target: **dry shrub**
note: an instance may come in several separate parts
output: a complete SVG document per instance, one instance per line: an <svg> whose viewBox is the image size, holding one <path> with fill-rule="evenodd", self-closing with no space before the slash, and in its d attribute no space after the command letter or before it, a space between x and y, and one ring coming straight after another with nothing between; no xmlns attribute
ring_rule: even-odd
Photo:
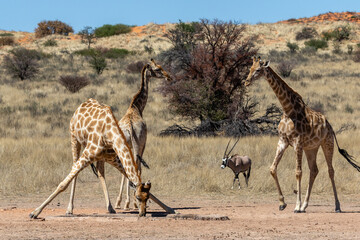
<svg viewBox="0 0 360 240"><path fill-rule="evenodd" d="M358 50L354 52L353 57L353 61L356 62L360 62L360 50Z"/></svg>
<svg viewBox="0 0 360 240"><path fill-rule="evenodd" d="M144 61L135 61L137 62L133 62L127 65L126 70L127 72L132 73L139 73L141 72L143 67L144 67L145 63Z"/></svg>
<svg viewBox="0 0 360 240"><path fill-rule="evenodd" d="M312 109L323 114L325 114L325 110L324 105L322 102L318 101L313 101L315 102L310 102L309 105Z"/></svg>
<svg viewBox="0 0 360 240"><path fill-rule="evenodd" d="M39 23L38 22L38 26L35 30L35 35L38 39L39 38L49 35L54 34L68 35L69 33L73 33L74 31L72 27L60 21L56 20L57 21L43 21Z"/></svg>
<svg viewBox="0 0 360 240"><path fill-rule="evenodd" d="M316 30L314 28L310 27L304 27L300 33L299 31L296 35L296 40L302 40L314 38L317 34Z"/></svg>
<svg viewBox="0 0 360 240"><path fill-rule="evenodd" d="M200 23L195 23L187 24L180 22L174 29L169 31L168 38L172 43L174 47L161 55L160 58L167 64L163 67L168 70L173 77L174 81L170 83L164 82L160 90L164 95L168 97L169 104L169 108L177 115L191 119L218 121L226 119L243 119L247 118L242 114L246 92L243 84L242 84L248 73L248 70L252 63L251 57L257 54L257 49L254 44L255 37L246 38L244 34L246 27L245 25L239 25L233 22L224 22L217 20L210 21L204 18Z"/></svg>
<svg viewBox="0 0 360 240"><path fill-rule="evenodd" d="M281 61L277 67L277 69L279 73L282 77L289 77L293 69L295 64L294 65L293 61L288 61L284 60L286 61Z"/></svg>
<svg viewBox="0 0 360 240"><path fill-rule="evenodd" d="M62 85L68 90L72 93L76 93L77 92L81 89L88 85L90 82L88 78L83 76L65 75L67 76L61 76L59 80L60 84Z"/></svg>
<svg viewBox="0 0 360 240"><path fill-rule="evenodd" d="M0 46L4 46L8 45L11 46L15 44L15 42L14 37L10 36L3 36L5 37L0 37Z"/></svg>
<svg viewBox="0 0 360 240"><path fill-rule="evenodd" d="M4 59L4 66L5 68L12 76L20 78L22 80L34 77L35 75L39 70L38 60L40 59L40 55L37 51L33 50L29 50L24 48L19 48L12 50L10 54L5 56Z"/></svg>

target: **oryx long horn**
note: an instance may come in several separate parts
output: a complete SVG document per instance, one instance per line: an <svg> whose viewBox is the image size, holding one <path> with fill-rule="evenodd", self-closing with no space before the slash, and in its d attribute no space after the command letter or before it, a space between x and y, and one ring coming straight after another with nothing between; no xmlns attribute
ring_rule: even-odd
<svg viewBox="0 0 360 240"><path fill-rule="evenodd" d="M230 143L231 139L230 139L226 147L223 158L225 158L227 154L226 153L227 150Z"/></svg>
<svg viewBox="0 0 360 240"><path fill-rule="evenodd" d="M229 152L228 154L229 156L231 152L234 148L238 142L240 138L241 137L239 137Z"/></svg>

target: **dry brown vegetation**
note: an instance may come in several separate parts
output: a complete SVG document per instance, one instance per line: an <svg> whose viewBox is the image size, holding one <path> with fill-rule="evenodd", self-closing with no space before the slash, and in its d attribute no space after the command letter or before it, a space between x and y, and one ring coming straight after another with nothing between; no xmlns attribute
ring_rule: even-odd
<svg viewBox="0 0 360 240"><path fill-rule="evenodd" d="M77 35L67 37L54 35L35 40L32 33L14 33L18 44L27 48L41 50L54 56L40 60L41 70L33 80L21 81L11 77L0 67L0 196L29 196L40 193L45 198L69 172L72 160L68 127L71 116L80 103L91 97L111 106L119 120L125 112L132 97L136 92L140 84L140 73L128 73L127 68L128 64L140 61L146 61L163 50L169 48L170 44L164 36L164 30L174 26L170 24L161 26L150 24L131 33L112 37L99 39L94 46L123 48L137 51L137 54L122 59L108 60L108 68L100 77L94 74L84 57L70 54L74 51L85 47ZM150 96L143 115L147 122L149 134L144 158L152 169L143 171L143 180L151 179L152 183L152 192L161 196L172 197L201 195L215 197L240 194L236 191L229 191L233 175L229 169L220 170L221 158L228 138L190 138L158 137L159 132L174 123L191 124L170 114L165 99L154 90L160 82L156 81L150 83ZM355 63L346 52L347 45L356 45L360 40L360 27L354 23L346 23L351 26L352 32L350 40L344 41L340 46L344 53L339 55L332 54L332 45L327 49L318 51L315 55L296 58L296 63L293 71L294 75L286 80L304 99L310 105L320 105L336 131L347 124L351 129L338 135L339 145L360 160L359 135L360 86L359 82L360 72L359 63ZM295 42L295 35L305 26L314 27L319 33L345 23L330 22L291 25L282 23L274 24L261 24L247 26L247 35L258 34L260 39L256 44L264 58L271 59L271 65L276 66L282 58L293 59L286 46L287 41ZM234 152L249 155L253 161L252 172L247 190L247 194L276 194L274 182L269 173L269 168L275 153L278 137L263 136L242 138ZM359 194L360 175L336 152L334 155L335 177L340 198L345 194ZM279 167L279 178L284 190L285 197L292 195L296 185L294 151L289 147ZM259 99L258 115L262 115L269 104L274 103L279 105L275 96L266 82L261 79L249 89L249 95ZM313 194L324 194L332 198L331 186L322 152L320 151L318 159L320 172L314 186ZM92 83L74 94L69 93L58 81L59 77L65 74L74 74L88 77ZM80 174L79 195L90 192L102 196L101 187L89 168ZM107 177L113 199L118 190L119 173L109 166ZM58 46L45 48L42 43L50 39L57 39ZM3 58L13 46L0 47L0 66ZM303 189L305 189L308 177L307 163L304 159ZM150 55L144 51L144 46L151 46L155 51L154 55ZM68 193L59 195L60 200L68 199ZM298 41L300 48L304 48L304 41ZM244 180L239 179L244 187Z"/></svg>

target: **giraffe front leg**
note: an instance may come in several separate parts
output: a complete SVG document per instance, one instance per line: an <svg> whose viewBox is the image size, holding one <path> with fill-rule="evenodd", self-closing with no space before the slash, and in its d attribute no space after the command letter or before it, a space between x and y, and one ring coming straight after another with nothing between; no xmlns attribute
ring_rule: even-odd
<svg viewBox="0 0 360 240"><path fill-rule="evenodd" d="M78 142L76 137L72 134L71 135L71 144L73 160L74 165L78 160L80 156L81 146L82 145ZM68 207L66 213L66 215L73 215L74 204L74 200L76 184L77 177L76 175L72 181L72 184L69 202Z"/></svg>
<svg viewBox="0 0 360 240"><path fill-rule="evenodd" d="M277 173L277 167L285 151L288 146L288 142L285 139L281 138L280 137L277 148L276 155L272 164L270 168L270 172L274 179L278 190L279 198L279 202L280 202L279 206L279 210L281 211L285 209L287 205L284 200L284 197L278 180Z"/></svg>
<svg viewBox="0 0 360 240"><path fill-rule="evenodd" d="M296 205L294 211L295 213L299 213L301 212L300 207L301 209L301 188L302 170L302 160L303 150L301 146L294 146L296 153L297 157L296 164L296 169L295 174L296 172L297 188L297 198Z"/></svg>
<svg viewBox="0 0 360 240"><path fill-rule="evenodd" d="M105 199L106 204L107 212L113 214L117 212L113 209L110 199L106 184L105 177L104 161L97 161L97 171L99 179L101 183L102 188L104 193Z"/></svg>
<svg viewBox="0 0 360 240"><path fill-rule="evenodd" d="M334 169L332 165L333 151L334 146L333 137L329 138L321 145L321 146L323 150L327 164L328 168L328 172L331 182L332 185L335 202L335 212L340 213L341 211L339 199L338 199L336 187L334 177L334 173L335 175Z"/></svg>
<svg viewBox="0 0 360 240"><path fill-rule="evenodd" d="M122 196L125 180L125 176L123 175L121 175L121 179L120 186L119 194L116 201L115 208L117 209L121 209L121 206Z"/></svg>
<svg viewBox="0 0 360 240"><path fill-rule="evenodd" d="M126 184L126 190L127 190L126 194L126 198L124 208L124 210L128 210L130 207L130 188L129 179L127 179Z"/></svg>
<svg viewBox="0 0 360 240"><path fill-rule="evenodd" d="M69 216L73 215L73 210L74 206L73 201L74 203L74 197L75 193L76 183L77 178L76 175L72 181L72 185L71 189L70 198L68 206L66 213L67 216Z"/></svg>
<svg viewBox="0 0 360 240"><path fill-rule="evenodd" d="M68 186L75 176L77 176L80 171L84 168L90 164L90 161L82 157L79 161L73 164L71 172L68 175L58 186L54 192L37 208L32 212L30 213L29 217L34 219L38 217L38 216L42 211L57 195L65 190Z"/></svg>

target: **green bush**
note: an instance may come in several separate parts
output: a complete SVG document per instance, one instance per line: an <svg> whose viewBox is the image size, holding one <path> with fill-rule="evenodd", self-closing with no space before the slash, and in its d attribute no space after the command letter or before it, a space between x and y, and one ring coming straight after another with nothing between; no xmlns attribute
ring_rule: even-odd
<svg viewBox="0 0 360 240"><path fill-rule="evenodd" d="M320 49L327 48L328 46L327 42L324 40L312 39L305 42L305 44L306 46L313 47L317 50Z"/></svg>
<svg viewBox="0 0 360 240"><path fill-rule="evenodd" d="M104 58L114 59L119 58L123 58L130 54L134 53L133 52L125 49L111 48L99 48L93 49L95 48L92 48L88 49L84 49L75 51L74 53L83 56L89 56L98 55L103 57Z"/></svg>
<svg viewBox="0 0 360 240"><path fill-rule="evenodd" d="M325 39L323 40L328 41L332 39L333 37L333 36L332 32L322 32L321 37L322 35L322 39Z"/></svg>
<svg viewBox="0 0 360 240"><path fill-rule="evenodd" d="M341 26L337 28L333 31L333 39L336 41L348 40L350 36L351 30L350 26Z"/></svg>
<svg viewBox="0 0 360 240"><path fill-rule="evenodd" d="M88 49L87 47L86 49L78 50L73 53L78 55L85 56L91 56L95 54L96 52L96 50L92 48Z"/></svg>
<svg viewBox="0 0 360 240"><path fill-rule="evenodd" d="M95 36L98 37L107 37L115 35L123 34L131 32L131 27L127 25L121 24L112 25L108 24L106 24L101 27L95 29Z"/></svg>
<svg viewBox="0 0 360 240"><path fill-rule="evenodd" d="M57 40L49 39L46 41L45 41L43 45L46 47L50 47L57 46L58 45L56 41Z"/></svg>
<svg viewBox="0 0 360 240"><path fill-rule="evenodd" d="M349 26L343 25L345 26L340 26L331 31L323 32L322 33L322 38L327 41L331 40L338 41L348 40L350 38L351 30L350 26Z"/></svg>
<svg viewBox="0 0 360 240"><path fill-rule="evenodd" d="M14 35L15 34L9 33L0 33L0 37L13 37Z"/></svg>
<svg viewBox="0 0 360 240"><path fill-rule="evenodd" d="M299 48L299 46L295 43L287 42L287 46L289 49L291 53L295 53Z"/></svg>
<svg viewBox="0 0 360 240"><path fill-rule="evenodd" d="M103 70L107 67L107 64L105 58L98 54L95 54L91 56L92 58L89 62L91 67L93 68L98 75L102 74Z"/></svg>
<svg viewBox="0 0 360 240"><path fill-rule="evenodd" d="M123 58L132 53L131 51L124 49L113 48L107 49L108 48L103 48L99 50L105 58L115 59L118 58Z"/></svg>

